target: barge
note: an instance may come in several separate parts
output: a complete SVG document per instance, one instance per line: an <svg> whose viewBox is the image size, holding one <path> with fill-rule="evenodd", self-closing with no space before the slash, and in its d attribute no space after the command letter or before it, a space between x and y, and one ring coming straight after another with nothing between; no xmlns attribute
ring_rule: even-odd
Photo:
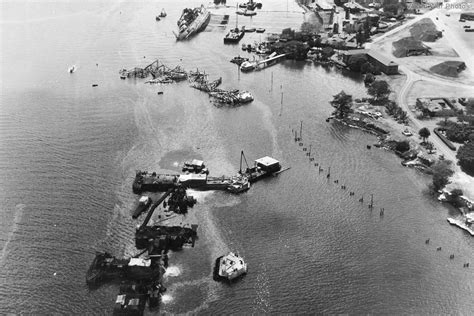
<svg viewBox="0 0 474 316"><path fill-rule="evenodd" d="M123 284L120 286L119 293L117 296L113 312L113 315L143 315L147 300L150 307L153 308L158 306L161 299L161 294L167 290L159 283L152 283L150 284Z"/></svg>
<svg viewBox="0 0 474 316"><path fill-rule="evenodd" d="M215 263L214 272L214 280L219 281L223 280L224 281L231 281L247 273L247 265L242 258L233 252L229 252L227 255L217 258Z"/></svg>
<svg viewBox="0 0 474 316"><path fill-rule="evenodd" d="M137 171L135 179L132 186L134 194L139 194L145 191L152 192L163 192L171 189L180 188L202 190L227 190L231 191L237 186L245 184L245 180L241 174L233 177L211 177L204 173L191 173L178 175L158 174L156 172L150 173L146 171Z"/></svg>

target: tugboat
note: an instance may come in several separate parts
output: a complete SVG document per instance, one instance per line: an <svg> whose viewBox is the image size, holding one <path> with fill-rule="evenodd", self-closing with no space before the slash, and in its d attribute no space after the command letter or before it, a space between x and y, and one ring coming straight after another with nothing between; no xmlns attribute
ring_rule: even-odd
<svg viewBox="0 0 474 316"><path fill-rule="evenodd" d="M233 252L229 252L227 255L217 258L215 263L214 272L214 280L219 281L219 280L228 281L232 281L241 276L247 273L247 265L242 258Z"/></svg>
<svg viewBox="0 0 474 316"><path fill-rule="evenodd" d="M244 25L239 31L238 24L238 15L236 15L236 23L235 28L230 30L226 35L224 38L224 43L238 43L243 37L245 33L245 29Z"/></svg>
<svg viewBox="0 0 474 316"><path fill-rule="evenodd" d="M190 162L185 162L183 167L182 170L184 172L194 173L199 174L209 174L209 170L205 167L204 162L201 160L194 159Z"/></svg>
<svg viewBox="0 0 474 316"><path fill-rule="evenodd" d="M132 215L133 220L134 219L138 218L139 215L144 212L151 203L152 202L150 198L147 196L143 196L141 197L140 198L138 204Z"/></svg>
<svg viewBox="0 0 474 316"><path fill-rule="evenodd" d="M235 28L230 30L226 35L224 38L224 43L238 43L243 37L245 33L245 28L240 29L240 31L238 27Z"/></svg>

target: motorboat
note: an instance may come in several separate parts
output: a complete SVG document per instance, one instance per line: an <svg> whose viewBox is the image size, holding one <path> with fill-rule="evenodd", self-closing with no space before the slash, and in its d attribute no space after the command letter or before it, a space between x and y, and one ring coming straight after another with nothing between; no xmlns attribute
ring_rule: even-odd
<svg viewBox="0 0 474 316"><path fill-rule="evenodd" d="M403 135L407 136L411 136L413 135L411 131L407 128L408 129L406 129L403 131L402 132Z"/></svg>
<svg viewBox="0 0 474 316"><path fill-rule="evenodd" d="M264 33L265 32L265 28L256 28L256 32L259 33Z"/></svg>
<svg viewBox="0 0 474 316"><path fill-rule="evenodd" d="M245 32L255 32L256 30L256 28L245 28Z"/></svg>
<svg viewBox="0 0 474 316"><path fill-rule="evenodd" d="M163 18L167 16L167 14L163 8L159 16L159 17Z"/></svg>
<svg viewBox="0 0 474 316"><path fill-rule="evenodd" d="M70 73L74 73L76 70L76 66L75 65L71 65L73 66L69 67L68 72Z"/></svg>
<svg viewBox="0 0 474 316"><path fill-rule="evenodd" d="M244 72L248 72L254 70L256 67L256 63L254 62L246 61L242 63L240 67L240 70Z"/></svg>
<svg viewBox="0 0 474 316"><path fill-rule="evenodd" d="M247 273L247 265L242 258L235 253L229 252L227 255L220 257L216 260L214 272L214 278L217 280L224 280L231 281Z"/></svg>

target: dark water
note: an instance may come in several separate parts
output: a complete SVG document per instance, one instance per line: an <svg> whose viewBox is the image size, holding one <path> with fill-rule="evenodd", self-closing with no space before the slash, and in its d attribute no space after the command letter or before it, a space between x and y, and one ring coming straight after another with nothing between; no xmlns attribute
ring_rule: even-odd
<svg viewBox="0 0 474 316"><path fill-rule="evenodd" d="M427 178L402 167L395 156L378 149L366 150L366 145L376 142L373 136L325 121L331 110L327 102L342 89L356 97L365 95L361 79L305 63L288 61L263 71L241 75L229 60L242 52L239 46L221 44L225 32L214 26L187 42L176 42L171 32L183 7L201 4L197 1L121 2L75 2L49 3L1 3L0 194L0 272L0 313L47 314L108 314L112 310L118 285L108 285L89 292L84 277L95 251L109 251L118 256L134 254L133 235L136 222L131 219L130 210L137 198L130 190L135 169L176 171L183 160L197 156L205 160L213 175L232 174L238 169L240 149L251 159L270 154L292 169L258 184L241 196L230 196L221 192L194 193L200 201L191 214L198 219L200 238L195 248L173 254L165 284L168 288L161 310L167 313L238 314L284 313L419 314L471 314L474 310L474 272L461 266L474 259L473 238L445 221L449 211L426 194ZM213 108L206 95L188 87L187 83L158 86L145 85L143 80L119 80L118 69L145 65L157 57L166 64L207 70L211 78L223 77L223 87L251 90L256 101L241 108ZM240 282L231 286L215 283L210 276L214 259L229 250L239 251L249 264L249 274ZM239 23L278 32L282 27L297 26L312 17L297 13L298 6L289 0L287 12L261 12L252 19L239 16ZM292 137L292 129L298 129L302 119L304 148L311 144L315 160L326 170L320 174ZM287 1L265 2L263 11L287 11ZM250 43L264 36L247 33L241 43ZM169 15L158 23L153 18L164 7ZM366 205L371 193L375 195L375 209L371 212ZM338 184L325 180L327 167ZM66 70L74 63L79 69L71 76ZM385 207L385 217L379 218L379 207ZM233 11L219 8L215 14ZM357 201L364 194L365 204ZM236 25L233 15L229 25ZM340 190L343 183L349 190Z"/></svg>

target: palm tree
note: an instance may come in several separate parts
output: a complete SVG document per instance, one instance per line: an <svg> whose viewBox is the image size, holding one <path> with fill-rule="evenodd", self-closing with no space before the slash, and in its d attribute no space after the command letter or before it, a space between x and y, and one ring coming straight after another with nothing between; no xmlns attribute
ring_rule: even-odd
<svg viewBox="0 0 474 316"><path fill-rule="evenodd" d="M341 119L346 118L348 114L353 112L352 108L352 95L349 95L342 91L336 95L335 94L333 100L329 103L336 109L333 113L336 117Z"/></svg>

